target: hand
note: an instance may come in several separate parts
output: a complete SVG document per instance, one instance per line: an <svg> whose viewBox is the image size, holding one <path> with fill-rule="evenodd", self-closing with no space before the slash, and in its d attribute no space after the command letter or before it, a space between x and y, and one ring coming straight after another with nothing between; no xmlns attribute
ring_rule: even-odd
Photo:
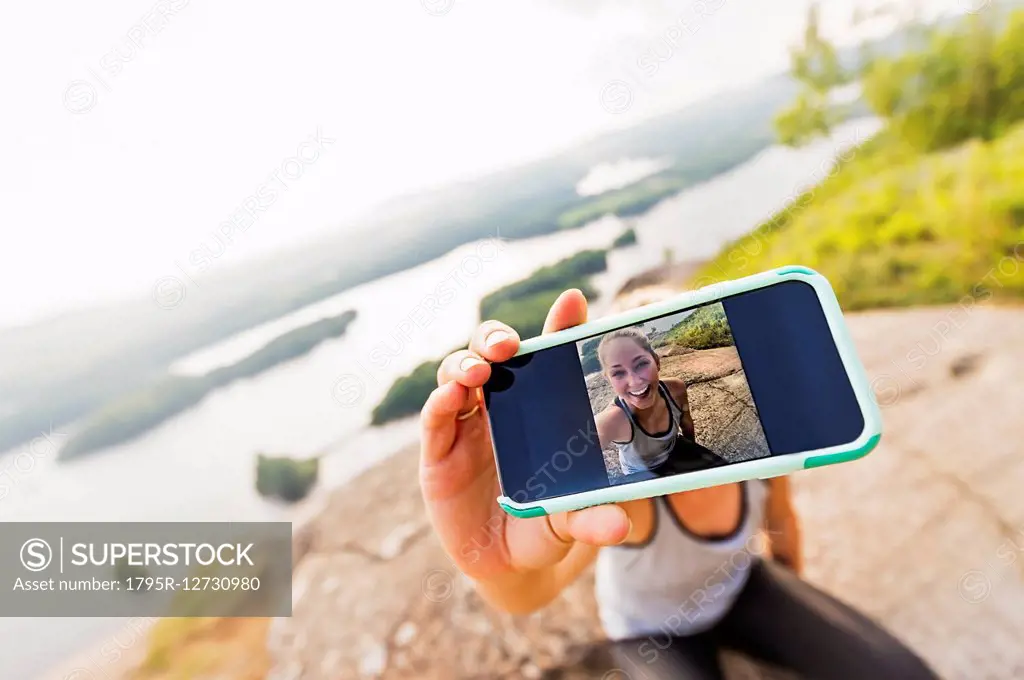
<svg viewBox="0 0 1024 680"><path fill-rule="evenodd" d="M438 370L438 387L432 392L421 412L421 435L420 482L428 514L438 536L457 568L479 583L504 584L518 583L562 561L576 541L596 546L613 545L624 541L629 531L629 519L618 505L603 505L572 512L533 518L512 518L495 502L500 492L480 387L490 378L490 362L508 360L519 350L519 336L512 328L497 321L485 321L475 331L468 350L459 350L444 359ZM586 322L587 308L583 293L574 289L562 293L549 310L544 327L545 334ZM478 410L462 420L456 416L469 413L476 406Z"/></svg>

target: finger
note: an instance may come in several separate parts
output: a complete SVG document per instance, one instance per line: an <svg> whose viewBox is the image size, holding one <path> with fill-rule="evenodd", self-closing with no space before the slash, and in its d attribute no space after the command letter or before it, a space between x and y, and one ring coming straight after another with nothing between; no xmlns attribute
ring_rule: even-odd
<svg viewBox="0 0 1024 680"><path fill-rule="evenodd" d="M552 516L551 527L561 541L575 541L595 546L611 546L621 544L627 537L630 530L630 521L624 509L615 504L606 504Z"/></svg>
<svg viewBox="0 0 1024 680"><path fill-rule="evenodd" d="M544 334L552 333L567 328L585 323L587 319L587 303L585 297L580 289L571 289L563 292L552 305L547 315L543 329Z"/></svg>
<svg viewBox="0 0 1024 680"><path fill-rule="evenodd" d="M520 338L517 332L511 327L499 321L489 320L482 323L475 331L470 342L469 349L486 359L493 362L505 361L515 355L519 348Z"/></svg>
<svg viewBox="0 0 1024 680"><path fill-rule="evenodd" d="M489 364L476 353L468 350L460 350L449 355L442 360L437 372L437 381L439 386L454 381L464 386L473 388L482 386L490 377L491 369Z"/></svg>
<svg viewBox="0 0 1024 680"><path fill-rule="evenodd" d="M421 430L421 464L430 465L443 459L452 448L457 432L457 422L456 417L469 397L470 389L453 381L437 387L429 396L420 414Z"/></svg>

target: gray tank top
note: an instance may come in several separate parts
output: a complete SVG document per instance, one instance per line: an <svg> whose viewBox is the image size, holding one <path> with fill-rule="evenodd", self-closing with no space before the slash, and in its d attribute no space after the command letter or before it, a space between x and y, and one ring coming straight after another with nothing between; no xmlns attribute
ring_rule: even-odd
<svg viewBox="0 0 1024 680"><path fill-rule="evenodd" d="M650 435L639 425L630 409L616 396L615 404L623 410L631 425L632 437L628 442L612 441L618 450L620 466L623 473L627 475L650 470L664 463L668 458L678 437L681 433L680 426L682 410L671 396L663 382L659 381L658 386L659 395L664 399L669 409L670 416L669 425L665 432Z"/></svg>
<svg viewBox="0 0 1024 680"><path fill-rule="evenodd" d="M678 520L668 505L668 497L654 498L655 514L652 535L644 546L602 547L597 559L595 589L601 621L606 634L613 640L658 635L692 635L711 628L729 610L746 581L754 557L766 553L766 540L762 534L768 485L760 479L742 483L743 508L738 529L730 536L712 539L702 538L688 531Z"/></svg>

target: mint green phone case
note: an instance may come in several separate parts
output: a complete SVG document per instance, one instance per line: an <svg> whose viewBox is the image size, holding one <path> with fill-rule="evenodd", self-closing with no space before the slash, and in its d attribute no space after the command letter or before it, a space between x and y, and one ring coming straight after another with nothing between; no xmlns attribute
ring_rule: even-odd
<svg viewBox="0 0 1024 680"><path fill-rule="evenodd" d="M585 508L596 505L650 497L751 479L763 479L789 474L798 470L845 462L863 457L876 447L881 437L881 416L863 366L857 355L833 289L825 277L813 270L803 266L787 266L739 279L715 284L662 301L551 334L528 339L521 343L518 356L641 322L649 318L708 303L736 294L791 280L807 282L816 291L843 363L852 384L866 424L860 436L847 444L799 453L768 457L685 474L631 483L532 502L520 503L505 495L498 498L499 505L508 513L517 517L530 517Z"/></svg>

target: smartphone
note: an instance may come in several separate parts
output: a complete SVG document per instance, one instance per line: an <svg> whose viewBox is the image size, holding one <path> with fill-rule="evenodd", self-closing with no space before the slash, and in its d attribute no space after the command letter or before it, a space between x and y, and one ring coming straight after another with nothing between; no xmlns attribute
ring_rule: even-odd
<svg viewBox="0 0 1024 680"><path fill-rule="evenodd" d="M825 277L805 266L788 266L689 292L677 297L522 342L512 359L492 365L492 376L482 388L502 493L497 502L511 516L530 517L758 478L763 479L866 456L881 438L881 416L863 367L855 350L833 289Z"/></svg>

